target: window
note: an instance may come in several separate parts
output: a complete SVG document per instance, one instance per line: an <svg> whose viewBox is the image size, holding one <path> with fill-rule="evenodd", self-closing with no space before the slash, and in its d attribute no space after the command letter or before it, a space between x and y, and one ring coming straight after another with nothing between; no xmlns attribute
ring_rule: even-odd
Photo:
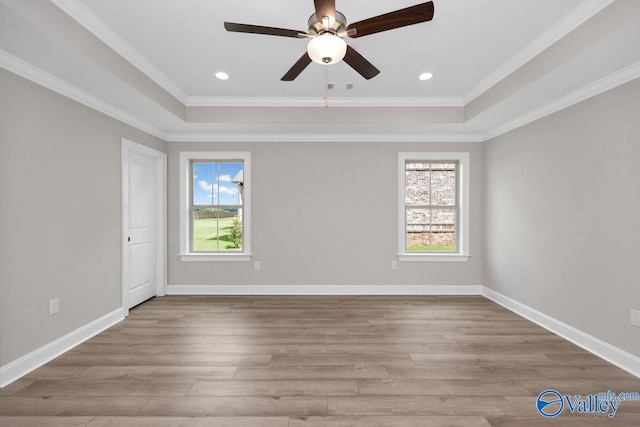
<svg viewBox="0 0 640 427"><path fill-rule="evenodd" d="M468 226L469 222L468 203L469 173L469 153L399 153L399 259L403 261L466 261L468 257Z"/></svg>
<svg viewBox="0 0 640 427"><path fill-rule="evenodd" d="M182 152L180 156L181 242L181 260L186 261L234 261L238 260L245 261L250 259L250 153L244 152Z"/></svg>

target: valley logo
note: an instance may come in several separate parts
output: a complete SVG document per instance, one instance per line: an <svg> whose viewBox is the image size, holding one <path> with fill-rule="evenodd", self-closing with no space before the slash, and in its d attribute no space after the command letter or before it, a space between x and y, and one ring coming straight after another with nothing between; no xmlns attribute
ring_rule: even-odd
<svg viewBox="0 0 640 427"><path fill-rule="evenodd" d="M552 389L547 389L539 394L536 401L536 408L541 415L548 418L552 418L557 416L562 413L565 408L568 408L571 413L588 414L606 414L610 418L614 418L622 401L640 401L640 393L621 393L617 394L610 391L584 396L580 395L563 395L557 391Z"/></svg>

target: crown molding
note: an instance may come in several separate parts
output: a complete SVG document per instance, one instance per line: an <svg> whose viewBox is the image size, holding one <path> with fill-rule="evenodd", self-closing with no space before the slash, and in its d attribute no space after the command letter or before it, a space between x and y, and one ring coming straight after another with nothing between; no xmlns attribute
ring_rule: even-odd
<svg viewBox="0 0 640 427"><path fill-rule="evenodd" d="M300 143L309 142L337 143L352 142L418 142L422 143L441 142L467 142L483 142L482 136L477 134L364 134L282 134L236 134L192 133L169 133L166 142L296 142Z"/></svg>
<svg viewBox="0 0 640 427"><path fill-rule="evenodd" d="M495 128L484 135L482 140L486 141L518 128L569 107L578 103L636 79L640 77L640 61L635 63L572 92L542 107L520 117Z"/></svg>
<svg viewBox="0 0 640 427"><path fill-rule="evenodd" d="M1 49L0 50L0 67L75 101L124 123L156 137L160 139L166 140L167 134L163 131L155 126L141 120L100 99L29 63Z"/></svg>
<svg viewBox="0 0 640 427"><path fill-rule="evenodd" d="M517 70L574 30L616 0L587 0L546 31L508 61L489 75L488 77L475 86L467 93L462 98L464 105L466 105Z"/></svg>
<svg viewBox="0 0 640 427"><path fill-rule="evenodd" d="M200 132L196 133L168 133L155 126L143 121L96 97L40 69L5 51L0 48L0 67L106 115L167 142L425 142L484 142L578 103L640 77L640 61L598 80L531 112L497 127L484 134L471 133L467 134L306 134L229 134Z"/></svg>
<svg viewBox="0 0 640 427"><path fill-rule="evenodd" d="M423 134L389 135L371 134L223 134L202 132L198 133L168 133L125 112L1 50L0 66L125 123L167 141L296 141L301 142L356 141L467 142L480 142L490 139L560 110L632 79L634 66L630 67L576 91L545 106L495 128L484 134ZM143 56L78 0L49 0L57 7L89 31L187 107L325 107L325 100L321 98L269 97L233 97L189 96L156 68ZM558 41L616 0L586 0L506 63L461 97L426 98L396 97L361 98L329 97L328 104L332 107L463 107ZM618 78L627 80L615 84Z"/></svg>
<svg viewBox="0 0 640 427"><path fill-rule="evenodd" d="M463 99L454 97L444 98L378 97L365 97L361 98L345 97L328 97L326 101L320 97L307 98L297 97L225 97L203 96L189 96L186 103L186 107L323 107L327 104L332 107L464 107Z"/></svg>
<svg viewBox="0 0 640 427"><path fill-rule="evenodd" d="M157 84L163 89L185 105L189 96L172 81L155 67L141 54L128 43L89 9L77 0L49 0L56 6L103 42Z"/></svg>

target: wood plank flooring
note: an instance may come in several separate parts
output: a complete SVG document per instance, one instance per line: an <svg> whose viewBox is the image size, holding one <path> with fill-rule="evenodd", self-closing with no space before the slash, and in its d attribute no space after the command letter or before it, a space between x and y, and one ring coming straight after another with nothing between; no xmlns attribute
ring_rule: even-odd
<svg viewBox="0 0 640 427"><path fill-rule="evenodd" d="M301 426L463 426L467 427L538 426L640 426L640 402L622 402L614 419L601 414L573 414L566 410L555 419L546 419L535 410L536 396L545 389L555 389L563 394L586 395L611 390L617 392L640 392L639 379L482 297L453 296L253 297L199 297L173 296L153 299L135 308L125 320L0 391L0 426Z"/></svg>

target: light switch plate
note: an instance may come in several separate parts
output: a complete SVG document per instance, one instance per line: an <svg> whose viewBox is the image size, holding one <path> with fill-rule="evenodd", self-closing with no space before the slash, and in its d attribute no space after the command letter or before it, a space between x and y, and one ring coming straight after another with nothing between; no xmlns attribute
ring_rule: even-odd
<svg viewBox="0 0 640 427"><path fill-rule="evenodd" d="M640 310L637 310L631 309L631 324L635 326L640 327Z"/></svg>
<svg viewBox="0 0 640 427"><path fill-rule="evenodd" d="M51 315L55 314L59 312L59 298L56 298L49 301L49 314Z"/></svg>

